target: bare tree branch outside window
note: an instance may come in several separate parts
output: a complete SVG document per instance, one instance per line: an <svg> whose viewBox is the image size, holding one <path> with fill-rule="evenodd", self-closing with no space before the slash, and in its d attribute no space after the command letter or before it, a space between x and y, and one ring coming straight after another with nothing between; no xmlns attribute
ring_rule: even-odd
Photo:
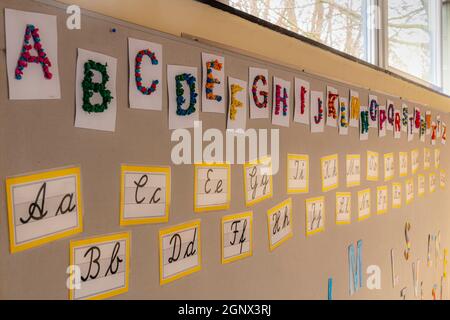
<svg viewBox="0 0 450 320"><path fill-rule="evenodd" d="M365 47L365 17L368 0L228 0L228 4L235 8L297 33L364 60L368 56ZM436 17L432 17L433 12L430 8L430 2L439 0L388 0L387 4L388 8L388 65L429 82L433 82L433 55L434 45L430 25Z"/></svg>
<svg viewBox="0 0 450 320"><path fill-rule="evenodd" d="M435 0L389 0L388 5L388 35L389 39L388 48L388 53L389 65L427 81L433 82L433 74L431 62L432 56L432 46L430 25L430 21L433 17L430 16L430 6L429 1L437 1Z"/></svg>
<svg viewBox="0 0 450 320"><path fill-rule="evenodd" d="M365 57L363 36L362 29L362 2L365 0L229 0L229 5L235 8L270 22L287 29L305 36L334 48L362 59Z"/></svg>

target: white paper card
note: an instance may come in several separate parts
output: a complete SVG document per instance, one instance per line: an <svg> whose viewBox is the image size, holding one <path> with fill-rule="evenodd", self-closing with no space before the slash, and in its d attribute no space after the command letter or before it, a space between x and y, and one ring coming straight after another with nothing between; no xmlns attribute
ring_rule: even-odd
<svg viewBox="0 0 450 320"><path fill-rule="evenodd" d="M422 112L420 120L420 122L419 137L421 142L425 142L426 132L426 123L425 116Z"/></svg>
<svg viewBox="0 0 450 320"><path fill-rule="evenodd" d="M421 196L425 194L425 175L421 174L419 174L418 177L418 195Z"/></svg>
<svg viewBox="0 0 450 320"><path fill-rule="evenodd" d="M130 166L122 166L122 211L122 219L125 225L131 220L135 221L156 218L161 218L158 220L154 222L166 222L168 218L168 214L170 201L170 168L156 168L146 167L142 168Z"/></svg>
<svg viewBox="0 0 450 320"><path fill-rule="evenodd" d="M259 68L249 67L249 88L250 114L250 118L253 119L269 118L270 103L269 94L269 83L268 70Z"/></svg>
<svg viewBox="0 0 450 320"><path fill-rule="evenodd" d="M224 57L206 53L202 53L202 111L206 112L225 113L225 87L226 89L225 80L225 64Z"/></svg>
<svg viewBox="0 0 450 320"><path fill-rule="evenodd" d="M395 208L400 208L401 206L401 191L402 187L400 183L393 183L392 186L392 207Z"/></svg>
<svg viewBox="0 0 450 320"><path fill-rule="evenodd" d="M387 117L386 126L387 131L393 131L395 118L395 108L394 103L393 101L388 99L386 103L386 113Z"/></svg>
<svg viewBox="0 0 450 320"><path fill-rule="evenodd" d="M360 107L360 103L359 94L358 92L354 90L350 90L350 98L349 102L350 112L350 126L353 127L359 127Z"/></svg>
<svg viewBox="0 0 450 320"><path fill-rule="evenodd" d="M417 149L413 149L415 150L411 150L411 162L412 174L414 174L418 171L419 167L419 150Z"/></svg>
<svg viewBox="0 0 450 320"><path fill-rule="evenodd" d="M159 238L160 244L160 284L164 284L196 271L200 270L201 266L200 227L200 221L195 221L171 228L160 230Z"/></svg>
<svg viewBox="0 0 450 320"><path fill-rule="evenodd" d="M378 118L379 108L378 97L375 95L369 94L369 103L368 107L369 115L369 127L372 128L378 128Z"/></svg>
<svg viewBox="0 0 450 320"><path fill-rule="evenodd" d="M355 186L359 186L360 184L360 176L361 172L360 155L358 154L348 154L350 155L346 155L346 183L347 187Z"/></svg>
<svg viewBox="0 0 450 320"><path fill-rule="evenodd" d="M379 186L381 187L377 187L377 214L382 214L387 212L388 206L388 190L387 186Z"/></svg>
<svg viewBox="0 0 450 320"><path fill-rule="evenodd" d="M311 133L318 133L324 131L325 117L325 109L323 103L323 92L315 91L311 91L311 106L310 115Z"/></svg>
<svg viewBox="0 0 450 320"><path fill-rule="evenodd" d="M222 218L222 262L225 263L229 262L248 256L252 254L252 235L253 231L252 220L252 212L244 213L243 214L226 216Z"/></svg>
<svg viewBox="0 0 450 320"><path fill-rule="evenodd" d="M251 163L245 164L244 169L244 174L245 197L247 206L251 205L272 196L272 167L270 158L265 158L255 163Z"/></svg>
<svg viewBox="0 0 450 320"><path fill-rule="evenodd" d="M431 166L431 150L428 148L424 148L424 159L423 157L424 162L423 167L424 165L424 170L429 170Z"/></svg>
<svg viewBox="0 0 450 320"><path fill-rule="evenodd" d="M196 212L208 210L221 210L228 209L230 200L230 165L206 165L195 165L195 193L194 206Z"/></svg>
<svg viewBox="0 0 450 320"><path fill-rule="evenodd" d="M401 133L403 129L402 121L401 116L402 118L401 112L399 109L395 109L394 114L394 139L400 139L401 137Z"/></svg>
<svg viewBox="0 0 450 320"><path fill-rule="evenodd" d="M310 84L309 82L299 78L295 78L295 99L294 118L294 122L305 124L310 124Z"/></svg>
<svg viewBox="0 0 450 320"><path fill-rule="evenodd" d="M440 186L442 189L445 188L445 179L446 173L444 169L441 169L439 173L439 178Z"/></svg>
<svg viewBox="0 0 450 320"><path fill-rule="evenodd" d="M168 95L169 111L169 129L190 128L194 128L194 122L199 120L199 100L198 91L199 83L197 75L197 68L193 67L173 65L167 65L167 72ZM183 91L183 96L184 102L178 108L177 103L177 93L176 86L177 84L176 77L180 75L185 75L195 78L195 89L192 93L187 80L180 81Z"/></svg>
<svg viewBox="0 0 450 320"><path fill-rule="evenodd" d="M440 115L436 115L436 126L437 124L436 136L437 138L441 137L442 131L442 124Z"/></svg>
<svg viewBox="0 0 450 320"><path fill-rule="evenodd" d="M368 181L377 181L379 177L379 155L377 152L367 151L367 175L366 177Z"/></svg>
<svg viewBox="0 0 450 320"><path fill-rule="evenodd" d="M228 88L229 102L227 118L227 129L232 129L236 130L239 129L246 130L247 108L247 82L237 79L228 76Z"/></svg>
<svg viewBox="0 0 450 320"><path fill-rule="evenodd" d="M351 219L351 193L349 192L337 192L336 195L336 222L337 224L341 224L350 223Z"/></svg>
<svg viewBox="0 0 450 320"><path fill-rule="evenodd" d="M321 158L321 167L322 187L322 191L324 192L338 187L338 154L326 156Z"/></svg>
<svg viewBox="0 0 450 320"><path fill-rule="evenodd" d="M59 74L58 65L58 51L57 20L56 16L16 10L5 8L5 21L6 53L8 80L9 99L14 100L57 99L61 99ZM37 33L40 39L40 44L51 64L48 68L50 73L52 74L51 79L45 77L42 65L39 63L28 62L21 72L23 73L20 80L16 79L16 70L24 43L27 25L32 25L38 30ZM34 47L29 52L31 56L38 56L38 52L34 49L35 41L32 35L28 44Z"/></svg>
<svg viewBox="0 0 450 320"><path fill-rule="evenodd" d="M82 228L82 209L79 180L79 168L70 168L26 176L7 178L6 187L8 206L8 215L10 223L10 243L12 252L22 250L80 232Z"/></svg>
<svg viewBox="0 0 450 320"><path fill-rule="evenodd" d="M363 220L369 217L371 213L370 212L371 203L370 202L370 189L366 189L358 192L358 220Z"/></svg>
<svg viewBox="0 0 450 320"><path fill-rule="evenodd" d="M387 119L386 110L386 106L384 105L379 105L378 118L378 129L379 137L383 137L386 136Z"/></svg>
<svg viewBox="0 0 450 320"><path fill-rule="evenodd" d="M435 191L436 187L436 177L435 173L430 173L429 176L429 192L431 193Z"/></svg>
<svg viewBox="0 0 450 320"><path fill-rule="evenodd" d="M393 179L394 177L395 167L394 158L394 154L392 153L388 153L384 155L384 181L388 181Z"/></svg>
<svg viewBox="0 0 450 320"><path fill-rule="evenodd" d="M406 176L408 173L408 153L406 152L399 152L399 173L400 177Z"/></svg>
<svg viewBox="0 0 450 320"><path fill-rule="evenodd" d="M309 155L300 155L288 154L288 162L287 181L287 185L288 193L307 193L309 188Z"/></svg>
<svg viewBox="0 0 450 320"><path fill-rule="evenodd" d="M413 114L413 133L417 134L418 132L419 134L420 126L420 122L421 112L420 108L416 107L414 107Z"/></svg>
<svg viewBox="0 0 450 320"><path fill-rule="evenodd" d="M360 113L359 122L360 120L359 129L359 135L360 141L364 141L368 140L369 136L369 126L365 127L363 124L364 119L365 119L369 120L370 116L369 115L368 107L366 106L360 106Z"/></svg>
<svg viewBox="0 0 450 320"><path fill-rule="evenodd" d="M412 177L411 179L407 179L405 182L406 201L407 205L408 204L414 199L414 185Z"/></svg>
<svg viewBox="0 0 450 320"><path fill-rule="evenodd" d="M326 107L326 122L327 126L336 127L337 125L338 114L339 104L339 98L338 91L335 87L327 86Z"/></svg>
<svg viewBox="0 0 450 320"><path fill-rule="evenodd" d="M324 230L325 226L325 204L324 197L319 197L315 198L305 199L306 209L306 234L311 235Z"/></svg>
<svg viewBox="0 0 450 320"><path fill-rule="evenodd" d="M350 119L349 118L350 113L349 112L348 99L344 97L340 97L339 100L338 120L338 124L339 134L342 135L348 135L348 131L349 123Z"/></svg>
<svg viewBox="0 0 450 320"><path fill-rule="evenodd" d="M437 125L435 121L432 121L431 124L431 134L430 138L431 142L431 145L435 145L436 144L437 134Z"/></svg>
<svg viewBox="0 0 450 320"><path fill-rule="evenodd" d="M272 124L281 126L285 127L289 127L290 121L291 112L290 99L290 82L277 77L273 77L273 97L272 120Z"/></svg>
<svg viewBox="0 0 450 320"><path fill-rule="evenodd" d="M431 131L432 114L431 111L426 111L425 115L426 127L426 135L430 135Z"/></svg>
<svg viewBox="0 0 450 320"><path fill-rule="evenodd" d="M407 132L409 116L409 110L407 105L403 103L402 105L401 114L401 124L402 130L403 132Z"/></svg>
<svg viewBox="0 0 450 320"><path fill-rule="evenodd" d="M438 169L440 165L440 150L441 149L438 148L434 149L434 153L435 169Z"/></svg>
<svg viewBox="0 0 450 320"><path fill-rule="evenodd" d="M116 86L116 81L117 59L106 55L78 48L78 52L76 78L76 110L75 127L115 132L117 103ZM84 72L85 68L85 65L89 60L106 65L107 71L109 78L105 86L106 90L110 90L112 98L111 102L107 104L107 108L102 112L91 112L89 113L83 109L83 93L82 82L85 76ZM90 98L90 102L92 105L101 104L103 99L100 94L94 92L92 97ZM102 77L99 72L93 70L94 75L92 79L93 84L102 82Z"/></svg>
<svg viewBox="0 0 450 320"><path fill-rule="evenodd" d="M107 236L94 239L87 244L83 244L83 240L71 242L71 247L72 265L79 267L81 278L80 288L71 291L71 299L76 300L92 299L111 296L128 290L129 256L129 235L126 233L113 236Z"/></svg>
<svg viewBox="0 0 450 320"><path fill-rule="evenodd" d="M128 38L129 60L129 103L131 108L150 110L162 110L163 83L162 76L163 56L162 45L155 43L137 39ZM154 91L151 89L154 84Z"/></svg>
<svg viewBox="0 0 450 320"><path fill-rule="evenodd" d="M411 115L408 117L407 132L407 138L408 142L411 142L413 140L414 136L414 119L413 115Z"/></svg>
<svg viewBox="0 0 450 320"><path fill-rule="evenodd" d="M269 245L271 250L275 249L281 243L291 237L293 233L292 222L292 202L290 198L289 198L278 205L268 210L267 214L268 216Z"/></svg>

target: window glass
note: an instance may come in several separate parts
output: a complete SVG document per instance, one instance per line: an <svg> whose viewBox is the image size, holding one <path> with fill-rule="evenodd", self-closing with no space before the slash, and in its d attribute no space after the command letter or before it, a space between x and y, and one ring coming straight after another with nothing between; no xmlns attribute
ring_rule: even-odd
<svg viewBox="0 0 450 320"><path fill-rule="evenodd" d="M438 64L438 39L440 39L438 24L440 20L435 8L438 1L434 0L388 0L388 65L416 77L431 83L438 84L437 70Z"/></svg>
<svg viewBox="0 0 450 320"><path fill-rule="evenodd" d="M363 0L339 0L327 1L305 0L228 0L223 2L237 9L314 40L361 59L367 60L368 54L366 48L367 46L365 25L366 25L364 16L361 12L366 12L364 5L367 2Z"/></svg>

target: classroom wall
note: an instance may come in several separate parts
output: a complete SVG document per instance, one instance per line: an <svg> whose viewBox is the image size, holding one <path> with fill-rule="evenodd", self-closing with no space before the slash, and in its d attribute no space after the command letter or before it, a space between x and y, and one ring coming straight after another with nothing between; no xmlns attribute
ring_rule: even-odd
<svg viewBox="0 0 450 320"><path fill-rule="evenodd" d="M366 181L366 151L395 152L396 170L395 181L404 183L407 177L398 177L398 152L419 149L421 162L419 173L440 172L432 168L429 172L423 170L423 147L434 149L429 142L420 142L417 137L408 144L405 132L399 140L394 140L389 131L387 137L378 139L376 129L370 129L369 141L359 141L357 128L351 128L348 137L338 136L336 128L327 127L323 134L311 134L309 127L291 123L291 128L280 128L280 171L274 178L274 196L250 208L254 214L254 256L222 266L220 256L220 222L223 215L245 211L242 165L232 165L232 187L231 206L229 210L197 214L193 212L194 171L191 165L172 166L172 205L168 224L119 227L120 164L171 165L170 152L173 145L167 125L167 113L132 109L128 108L128 59L127 36L162 43L164 52L164 71L168 63L201 67L201 52L209 52L224 55L226 75L246 80L249 66L268 68L270 75L293 81L294 76L309 79L312 90L324 91L327 84L335 86L341 94L347 94L350 88L358 90L362 101L368 101L368 91L307 75L298 70L154 31L117 23L99 17L83 16L81 31L70 31L65 28L65 10L29 0L24 1L2 0L0 4L0 21L3 26L4 7L58 15L59 64L62 100L26 101L8 101L6 72L0 73L0 181L12 175L78 164L81 168L84 205L84 231L79 235L15 254L9 253L6 201L0 203L0 299L24 298L67 299L66 270L69 263L69 240L125 231L131 232L130 291L114 298L126 299L326 299L328 278L333 277L333 298L338 299L400 299L400 289L407 287L407 297L414 300L411 262L421 259L420 278L423 282L424 298L431 299L432 285L439 284L443 269L442 259L434 263L433 267L426 267L428 234L441 233L441 250L449 247L449 217L450 201L446 190L439 189L420 198L416 195L412 204L406 206L404 195L402 209L389 209L388 214L376 216L373 209L375 204L372 199L372 217L363 221L357 222L356 192L369 187L374 200L376 186L387 184L391 196L391 182L373 182ZM114 56L118 59L117 86L117 125L114 133L74 128L76 48L82 48ZM202 271L163 286L159 285L158 231L162 228L201 218L202 244ZM266 211L286 198L286 153L304 153L310 155L310 190L307 195L292 195L294 236L273 252L269 252ZM340 188L326 193L326 231L305 238L305 198L322 195L319 162L321 156L339 153ZM365 287L350 297L348 291L348 245L363 239L363 270L373 263L381 267L381 290L369 290ZM352 191L352 224L339 226L334 222L335 191ZM346 153L361 153L361 187L345 188L345 157ZM204 129L215 127L225 130L225 115L200 113ZM404 226L406 221L411 222L412 257L407 261L402 257L405 247ZM393 247L396 254L396 271L401 279L394 289L391 283L390 251ZM436 148L441 148L441 168L448 170L449 149L438 142ZM247 121L247 128L271 128L269 119ZM164 5L163 1L155 3L155 12L146 16L148 22L158 18ZM211 9L195 2L189 2L185 12L195 12L194 8ZM3 50L0 59L0 70L5 70L5 54ZM444 298L449 299L447 280L444 284ZM167 110L167 94L163 95L163 110ZM0 199L6 199L4 185L0 189ZM5 33L0 31L0 42L4 47ZM448 114L440 113L443 120L449 123ZM168 92L164 72L163 90ZM383 104L387 96L378 94ZM397 98L392 98L397 106L402 102ZM409 108L420 105L408 101ZM119 31L114 34L108 31L113 27ZM133 7L132 1L123 11ZM424 99L440 98L424 95ZM406 92L416 95L415 89Z"/></svg>

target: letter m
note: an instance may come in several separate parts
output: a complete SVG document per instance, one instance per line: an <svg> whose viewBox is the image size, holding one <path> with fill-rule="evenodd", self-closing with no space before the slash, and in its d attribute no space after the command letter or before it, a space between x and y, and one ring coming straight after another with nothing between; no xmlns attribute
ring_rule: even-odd
<svg viewBox="0 0 450 320"><path fill-rule="evenodd" d="M362 239L357 242L357 251L355 257L355 249L352 243L348 248L349 275L349 291L351 296L362 287Z"/></svg>

